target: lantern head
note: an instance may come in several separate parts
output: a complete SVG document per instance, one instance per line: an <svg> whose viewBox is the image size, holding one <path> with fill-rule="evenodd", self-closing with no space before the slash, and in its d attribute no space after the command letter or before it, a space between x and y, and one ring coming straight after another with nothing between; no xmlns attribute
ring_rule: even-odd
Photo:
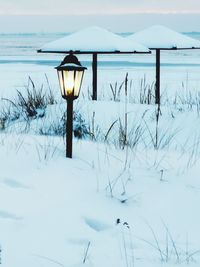
<svg viewBox="0 0 200 267"><path fill-rule="evenodd" d="M84 72L87 68L82 66L80 62L79 63L78 58L71 53L67 56L64 59L58 67L56 67L58 75L59 82L62 96L65 100L70 99L74 100L74 99L78 98L80 91L81 86Z"/></svg>

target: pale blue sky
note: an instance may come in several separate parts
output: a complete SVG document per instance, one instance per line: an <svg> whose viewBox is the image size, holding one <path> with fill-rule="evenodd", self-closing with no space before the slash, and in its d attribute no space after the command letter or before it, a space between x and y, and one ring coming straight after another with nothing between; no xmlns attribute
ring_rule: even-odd
<svg viewBox="0 0 200 267"><path fill-rule="evenodd" d="M140 13L200 13L200 0L0 0L0 14L6 14L4 15L13 14L53 14L51 15L60 14L113 14Z"/></svg>
<svg viewBox="0 0 200 267"><path fill-rule="evenodd" d="M0 32L44 32L48 31L64 32L74 31L84 27L96 25L104 27L117 32L127 31L133 32L155 24L162 24L179 31L200 31L200 0L0 0Z"/></svg>

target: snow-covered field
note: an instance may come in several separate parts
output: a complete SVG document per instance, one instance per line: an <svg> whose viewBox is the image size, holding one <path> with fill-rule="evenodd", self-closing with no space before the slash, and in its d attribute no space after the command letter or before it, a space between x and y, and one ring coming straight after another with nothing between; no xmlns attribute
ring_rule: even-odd
<svg viewBox="0 0 200 267"><path fill-rule="evenodd" d="M160 138L164 138L162 146L155 150L146 130L138 145L132 148L125 148L121 150L115 146L102 142L75 139L73 159L65 159L64 142L62 137L42 136L32 134L16 134L13 127L7 134L3 130L0 136L1 186L0 222L1 228L2 263L4 267L15 266L103 266L159 266L165 264L169 266L186 265L199 266L200 254L199 228L200 218L198 211L200 198L199 165L199 128L198 124L199 118L195 112L174 111L173 119L168 109L163 109L161 121L162 129L167 123L171 126L173 136L171 142L164 145L171 133L166 131L166 138L159 129ZM118 109L119 103L100 103L94 104L89 101L85 107L88 112L98 114L94 122L107 129L110 122L120 115ZM127 111L133 113L129 120L130 124L139 119L144 110L148 110L149 117L147 121L153 135L155 122L153 118L154 107L129 105ZM30 132L39 124L40 119L36 119L37 123L33 120ZM119 218L121 223L116 223Z"/></svg>
<svg viewBox="0 0 200 267"><path fill-rule="evenodd" d="M118 87L128 71L129 75L129 83L132 79L131 95L139 95L141 79L145 74L147 84L154 82L154 68L145 64L153 63L153 56L149 56L145 61L144 56L138 56L136 62L146 62L143 66L129 66L125 64L107 67L100 64L99 79L99 102L93 102L88 99L88 90L91 90L91 68L85 74L81 98L75 102L75 111L81 115L81 120L75 121L75 126L79 123L91 132L81 139L74 138L73 159L65 159L65 141L63 137L52 133L49 126L57 127L66 107L59 94L57 77L52 64L43 64L7 62L0 64L0 93L2 98L16 99L16 88L25 94L25 86L30 75L38 89L43 82L46 89L45 72L58 103L53 105L49 105L42 111L38 109L38 115L28 121L24 119L23 114L13 120L6 121L5 125L0 124L0 229L1 261L3 267L49 267L58 266L73 267L84 266L97 267L108 266L125 267L190 266L200 266L200 217L199 213L200 191L199 168L200 150L199 98L200 68L196 57L186 56L187 60L183 63L164 55L164 65L162 69L162 90L165 94L165 99L171 99L177 92L177 104L164 101L158 123L156 123L156 107L152 105L140 104L137 98L130 98L130 93L126 104L122 89L120 101L114 101L109 84L118 81ZM124 146L123 138L126 110L128 115L127 141L129 146ZM7 101L0 100L0 117ZM167 65L173 59L176 66ZM11 117L15 115L12 104Z"/></svg>

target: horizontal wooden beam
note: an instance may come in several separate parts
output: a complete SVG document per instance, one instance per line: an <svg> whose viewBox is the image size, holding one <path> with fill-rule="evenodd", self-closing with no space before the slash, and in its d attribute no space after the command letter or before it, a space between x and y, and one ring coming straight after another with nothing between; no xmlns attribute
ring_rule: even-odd
<svg viewBox="0 0 200 267"><path fill-rule="evenodd" d="M90 55L95 54L151 54L151 51L145 52L129 51L125 52L115 51L98 51L100 52L96 51L50 51L46 50L48 51L42 51L41 49L36 51L39 53L46 53L63 54L67 54L71 53L76 54L92 54Z"/></svg>
<svg viewBox="0 0 200 267"><path fill-rule="evenodd" d="M162 50L169 50L167 51L174 50L196 50L200 49L200 46L199 48L195 47L189 48L178 48L175 47L171 48L148 48L151 50L159 50L157 49Z"/></svg>

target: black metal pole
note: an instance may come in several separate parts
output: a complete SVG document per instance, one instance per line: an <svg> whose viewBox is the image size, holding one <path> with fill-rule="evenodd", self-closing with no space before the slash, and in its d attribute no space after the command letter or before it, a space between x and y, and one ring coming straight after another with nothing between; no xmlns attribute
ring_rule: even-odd
<svg viewBox="0 0 200 267"><path fill-rule="evenodd" d="M155 103L159 105L160 105L160 49L156 49L156 81L155 96Z"/></svg>
<svg viewBox="0 0 200 267"><path fill-rule="evenodd" d="M92 100L97 100L97 53L93 53L93 60L92 64L93 76L93 87Z"/></svg>
<svg viewBox="0 0 200 267"><path fill-rule="evenodd" d="M66 157L71 158L72 158L72 146L73 130L73 99L68 99L67 102L67 114L66 131Z"/></svg>

